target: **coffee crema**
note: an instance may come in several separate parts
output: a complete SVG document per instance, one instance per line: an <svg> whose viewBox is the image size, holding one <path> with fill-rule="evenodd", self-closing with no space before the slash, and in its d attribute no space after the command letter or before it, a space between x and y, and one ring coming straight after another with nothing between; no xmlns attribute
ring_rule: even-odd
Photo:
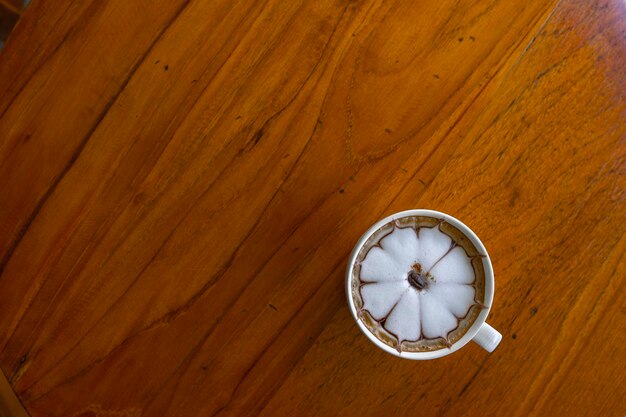
<svg viewBox="0 0 626 417"><path fill-rule="evenodd" d="M351 293L360 320L379 340L400 352L432 351L452 346L466 333L475 321L484 305L485 273L482 259L485 255L480 253L467 236L454 226L442 219L423 216L408 216L393 220L377 229L367 240L361 248L352 267Z"/></svg>

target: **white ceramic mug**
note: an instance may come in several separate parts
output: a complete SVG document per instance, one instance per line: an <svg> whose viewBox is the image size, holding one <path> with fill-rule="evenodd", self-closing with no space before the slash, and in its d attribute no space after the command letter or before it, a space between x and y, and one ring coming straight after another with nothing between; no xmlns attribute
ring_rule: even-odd
<svg viewBox="0 0 626 417"><path fill-rule="evenodd" d="M359 239L350 256L346 274L346 293L349 307L356 322L365 335L376 345L387 352L399 357L417 360L434 359L448 355L460 349L471 340L475 342L489 352L493 351L501 341L502 335L486 322L493 300L494 290L494 275L492 265L488 253L480 240L470 228L452 216L437 211L421 209L415 209L397 213L381 220L375 224ZM364 324L358 317L357 310L351 292L353 276L353 265L360 250L370 236L383 225L400 218L408 216L424 216L442 219L454 226L470 239L473 244L480 253L486 255L482 259L485 275L484 307L481 311L475 321L465 334L455 343L448 348L431 351L417 352L400 352L379 340Z"/></svg>

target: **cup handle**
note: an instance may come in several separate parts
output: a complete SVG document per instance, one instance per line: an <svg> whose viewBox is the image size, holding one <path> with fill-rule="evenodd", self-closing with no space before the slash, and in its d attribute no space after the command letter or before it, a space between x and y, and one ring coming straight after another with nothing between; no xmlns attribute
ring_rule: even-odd
<svg viewBox="0 0 626 417"><path fill-rule="evenodd" d="M502 338L501 334L491 326L485 322L483 323L478 332L474 337L473 340L475 342L480 346L489 352L493 352L500 342Z"/></svg>

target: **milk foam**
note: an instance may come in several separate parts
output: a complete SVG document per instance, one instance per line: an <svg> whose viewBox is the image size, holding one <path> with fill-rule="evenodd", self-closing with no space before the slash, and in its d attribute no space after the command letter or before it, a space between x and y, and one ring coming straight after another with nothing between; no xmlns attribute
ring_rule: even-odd
<svg viewBox="0 0 626 417"><path fill-rule="evenodd" d="M398 342L442 338L447 342L449 333L458 327L460 319L466 316L470 308L475 304L475 277L472 261L463 248L455 244L451 238L440 230L438 226L432 227L395 227L374 246L368 252L362 261L360 269L360 294L363 301L363 308L390 333L397 337ZM414 280L409 279L410 274Z"/></svg>

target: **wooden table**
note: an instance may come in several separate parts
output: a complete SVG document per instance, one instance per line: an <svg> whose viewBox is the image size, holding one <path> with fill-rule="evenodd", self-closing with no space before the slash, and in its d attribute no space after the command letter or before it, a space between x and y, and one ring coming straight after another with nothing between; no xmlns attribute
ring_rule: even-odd
<svg viewBox="0 0 626 417"><path fill-rule="evenodd" d="M476 1L472 2L290 1L221 1L35 0L15 29L0 60L0 367L30 416L379 416L383 415L622 416L626 413L626 313L624 291L626 235L626 5L623 1ZM473 344L444 359L422 362L398 359L376 348L361 333L350 316L343 289L346 258L359 236L374 222L392 212L418 207L450 212L475 230L491 253L496 276L496 295L489 321L505 338L492 355Z"/></svg>

